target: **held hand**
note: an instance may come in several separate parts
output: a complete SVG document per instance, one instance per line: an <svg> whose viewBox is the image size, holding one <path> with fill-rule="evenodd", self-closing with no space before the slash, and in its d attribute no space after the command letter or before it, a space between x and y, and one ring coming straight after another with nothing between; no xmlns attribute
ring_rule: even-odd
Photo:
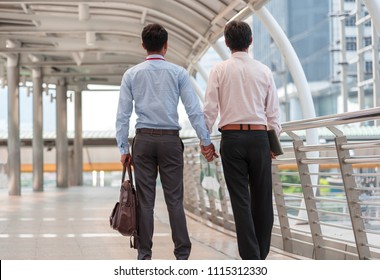
<svg viewBox="0 0 380 280"><path fill-rule="evenodd" d="M213 157L217 158L220 157L216 154L214 145L211 143L210 145L206 146L200 145L202 154L205 157L208 162L212 161L215 158Z"/></svg>
<svg viewBox="0 0 380 280"><path fill-rule="evenodd" d="M272 152L271 153L271 157L272 159L276 159L276 155Z"/></svg>
<svg viewBox="0 0 380 280"><path fill-rule="evenodd" d="M127 154L122 154L120 160L123 166L126 165L127 165L131 164L132 160L132 158L130 154L129 153Z"/></svg>

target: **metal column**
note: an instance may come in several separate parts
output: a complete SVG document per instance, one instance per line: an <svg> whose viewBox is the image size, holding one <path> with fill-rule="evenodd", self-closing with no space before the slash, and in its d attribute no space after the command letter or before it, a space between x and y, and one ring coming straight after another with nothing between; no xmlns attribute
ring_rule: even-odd
<svg viewBox="0 0 380 280"><path fill-rule="evenodd" d="M43 141L43 124L42 115L43 111L42 92L42 77L40 69L32 69L33 81L33 138L32 142L33 156L33 191L37 192L39 191L43 191L43 167L44 163L43 158L43 150L44 146Z"/></svg>
<svg viewBox="0 0 380 280"><path fill-rule="evenodd" d="M280 51L290 72L296 86L300 101L303 115L303 118L312 118L316 117L314 105L311 92L306 77L299 59L292 45L279 24L265 7L255 10L251 3L248 6L262 22L276 43ZM314 144L318 143L318 131L315 129L307 129L306 134L307 144Z"/></svg>
<svg viewBox="0 0 380 280"><path fill-rule="evenodd" d="M340 38L340 44L341 48L340 55L340 59L341 71L340 75L341 79L341 94L343 106L343 112L348 112L348 97L347 76L347 68L348 66L346 52L346 40L345 21L346 17L342 15L344 15L344 0L340 0L339 16Z"/></svg>
<svg viewBox="0 0 380 280"><path fill-rule="evenodd" d="M373 70L372 68L373 76L373 107L379 107L380 105L380 74L379 69L380 71L379 63L375 63L380 60L379 59L379 46L377 34L376 29L374 24L372 24L372 46L373 44L372 51L372 64ZM376 126L380 126L380 121L378 118L375 122Z"/></svg>
<svg viewBox="0 0 380 280"><path fill-rule="evenodd" d="M222 44L220 40L218 40L212 45L214 49L218 54L222 60L226 60L230 57L230 53L226 47Z"/></svg>
<svg viewBox="0 0 380 280"><path fill-rule="evenodd" d="M8 139L7 143L8 149L8 187L9 195L21 195L21 164L20 141L20 117L19 82L18 55L10 54L7 60L7 70L8 92Z"/></svg>
<svg viewBox="0 0 380 280"><path fill-rule="evenodd" d="M73 173L74 181L74 185L80 186L83 185L83 148L82 125L82 92L78 90L75 93L75 127L74 150L74 175Z"/></svg>
<svg viewBox="0 0 380 280"><path fill-rule="evenodd" d="M363 85L364 79L364 51L362 50L363 46L363 31L364 23L360 21L363 13L361 1L356 0L356 23L357 29L356 33L357 57L357 79L358 97L358 101L359 109L364 109L365 107L365 98L364 83Z"/></svg>
<svg viewBox="0 0 380 280"><path fill-rule="evenodd" d="M56 179L58 188L68 188L68 147L67 124L67 87L64 80L59 80L56 87L56 174L57 178Z"/></svg>
<svg viewBox="0 0 380 280"><path fill-rule="evenodd" d="M369 0L363 0L363 1L367 8L369 13L371 16L373 24L374 25L377 32L378 36L380 36L380 3L379 1Z"/></svg>

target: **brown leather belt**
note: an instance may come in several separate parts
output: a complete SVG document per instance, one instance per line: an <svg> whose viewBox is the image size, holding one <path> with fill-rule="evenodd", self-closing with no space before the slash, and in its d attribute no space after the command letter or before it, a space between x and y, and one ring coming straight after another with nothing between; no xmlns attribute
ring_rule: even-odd
<svg viewBox="0 0 380 280"><path fill-rule="evenodd" d="M139 128L140 129L136 129L136 134L142 134L159 135L175 135L179 136L179 130L175 130L157 129Z"/></svg>
<svg viewBox="0 0 380 280"><path fill-rule="evenodd" d="M221 131L232 130L243 130L247 131L262 130L267 130L265 125L246 124L228 124L230 125L226 125L221 128Z"/></svg>

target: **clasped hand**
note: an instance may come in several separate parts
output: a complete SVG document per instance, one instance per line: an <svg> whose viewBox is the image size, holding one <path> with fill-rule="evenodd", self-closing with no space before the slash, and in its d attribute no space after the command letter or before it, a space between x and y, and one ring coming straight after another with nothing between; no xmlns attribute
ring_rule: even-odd
<svg viewBox="0 0 380 280"><path fill-rule="evenodd" d="M215 158L213 157L217 158L220 157L216 154L214 145L211 143L210 145L206 146L200 145L201 149L201 152L204 157L205 157L208 162L212 161Z"/></svg>

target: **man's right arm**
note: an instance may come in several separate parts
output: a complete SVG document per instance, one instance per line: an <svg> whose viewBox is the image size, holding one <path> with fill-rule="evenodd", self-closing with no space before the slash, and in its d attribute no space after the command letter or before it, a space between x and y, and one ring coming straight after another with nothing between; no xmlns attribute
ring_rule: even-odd
<svg viewBox="0 0 380 280"><path fill-rule="evenodd" d="M276 87L274 79L272 74L270 74L268 78L269 82L267 96L266 100L265 109L267 117L267 123L268 129L274 129L279 137L281 131L280 114L280 110L278 96Z"/></svg>
<svg viewBox="0 0 380 280"><path fill-rule="evenodd" d="M219 109L218 89L219 87L217 77L217 73L214 67L210 72L207 84L204 103L204 116L206 124L207 127L211 134L212 129L218 115Z"/></svg>
<svg viewBox="0 0 380 280"><path fill-rule="evenodd" d="M179 91L180 89L180 97L184 106L189 119L192 126L195 129L197 136L200 140L202 145L207 146L211 144L209 132L206 126L202 111L200 105L199 100L191 84L190 79L186 71L184 69L181 74L179 82L180 86Z"/></svg>
<svg viewBox="0 0 380 280"><path fill-rule="evenodd" d="M210 139L210 134L206 126L205 120L200 106L198 98L195 93L190 82L190 80L186 72L184 71L181 79L180 80L180 95L186 111L188 115L190 121L193 127L196 131L197 135L200 140L201 152L206 159L209 162L218 157L215 151L215 148Z"/></svg>

